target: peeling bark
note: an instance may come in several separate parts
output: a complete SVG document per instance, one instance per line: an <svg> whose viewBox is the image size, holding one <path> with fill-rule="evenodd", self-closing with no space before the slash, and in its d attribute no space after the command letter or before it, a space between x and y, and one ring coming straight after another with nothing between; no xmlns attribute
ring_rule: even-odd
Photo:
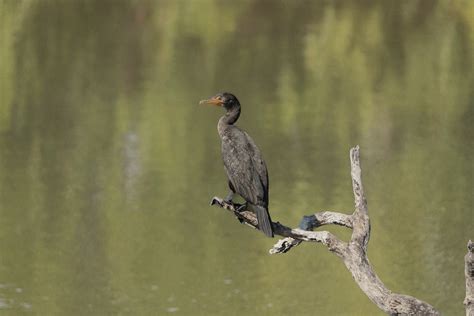
<svg viewBox="0 0 474 316"><path fill-rule="evenodd" d="M325 211L303 217L298 228L290 228L278 222L273 223L274 234L283 237L269 250L270 254L285 253L303 242L316 242L321 243L327 247L329 251L340 257L358 285L371 301L378 306L381 310L390 315L439 315L438 311L431 305L412 296L394 293L388 289L376 274L367 256L367 248L370 238L370 219L368 213L367 201L363 189L360 164L359 147L350 149L351 176L355 205L355 211L350 215L337 212ZM469 251L465 258L466 270L466 298L464 302L467 316L474 316L474 243L470 242L468 246ZM232 212L240 221L254 228L258 228L258 222L254 213L246 210L240 212L236 210L238 206L225 202L222 198L214 197L210 205L217 205ZM313 231L315 228L332 224L336 224L353 230L350 242L344 242L328 231Z"/></svg>

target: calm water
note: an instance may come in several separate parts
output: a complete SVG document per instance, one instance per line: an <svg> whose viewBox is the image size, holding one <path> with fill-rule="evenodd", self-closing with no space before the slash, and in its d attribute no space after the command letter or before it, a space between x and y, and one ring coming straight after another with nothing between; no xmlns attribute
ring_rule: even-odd
<svg viewBox="0 0 474 316"><path fill-rule="evenodd" d="M273 219L295 226L302 215L321 210L352 211L353 205L347 150L354 145L361 145L363 174L372 224L369 257L379 275L392 290L425 299L447 315L464 314L463 258L467 240L474 237L474 66L474 4L470 1L183 1L0 1L0 6L0 314L77 315L377 315L381 314L359 289L339 259L320 245L305 244L285 255L271 256L266 253L274 241L244 226L222 210L207 206L212 195L223 196L227 190L216 127L221 109L197 106L198 101L225 89L238 95L244 109L239 124L252 135L264 153L270 173L270 208ZM345 229L332 229L345 240L350 236Z"/></svg>

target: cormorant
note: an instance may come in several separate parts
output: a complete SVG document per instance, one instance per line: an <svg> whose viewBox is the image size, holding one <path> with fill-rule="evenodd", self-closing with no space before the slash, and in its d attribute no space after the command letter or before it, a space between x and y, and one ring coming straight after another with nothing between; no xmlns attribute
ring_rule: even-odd
<svg viewBox="0 0 474 316"><path fill-rule="evenodd" d="M217 106L222 106L226 111L225 115L219 119L217 129L222 142L221 147L222 156L225 170L227 174L230 191L224 201L232 203L233 195L236 193L243 197L247 203L247 206L256 213L259 227L268 237L273 237L272 223L268 209L268 204L269 198L268 193L269 185L268 174L266 166L259 149L248 134L234 124L238 120L241 110L241 105L235 96L229 92L220 93L209 99L201 101L200 104L209 104Z"/></svg>

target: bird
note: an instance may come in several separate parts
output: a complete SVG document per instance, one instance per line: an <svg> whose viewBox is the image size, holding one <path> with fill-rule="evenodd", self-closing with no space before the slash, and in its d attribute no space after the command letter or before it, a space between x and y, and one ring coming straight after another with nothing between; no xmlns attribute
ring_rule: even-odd
<svg viewBox="0 0 474 316"><path fill-rule="evenodd" d="M246 207L256 213L259 228L267 237L273 237L273 232L272 221L268 210L269 198L269 181L267 168L261 152L249 134L237 126L235 124L239 117L241 112L241 106L236 96L227 92L219 93L209 99L200 101L200 104L206 104L223 107L226 112L218 121L217 129L221 140L221 152L225 170L228 178L229 193L224 200L231 204L235 193L241 196L246 202Z"/></svg>

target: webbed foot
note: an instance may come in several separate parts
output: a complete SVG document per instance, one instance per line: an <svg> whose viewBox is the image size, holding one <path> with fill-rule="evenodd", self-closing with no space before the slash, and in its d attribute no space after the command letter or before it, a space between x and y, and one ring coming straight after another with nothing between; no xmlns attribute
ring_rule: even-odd
<svg viewBox="0 0 474 316"><path fill-rule="evenodd" d="M235 208L237 212L241 212L246 210L248 205L247 201L246 203L242 204L235 204L236 208Z"/></svg>

